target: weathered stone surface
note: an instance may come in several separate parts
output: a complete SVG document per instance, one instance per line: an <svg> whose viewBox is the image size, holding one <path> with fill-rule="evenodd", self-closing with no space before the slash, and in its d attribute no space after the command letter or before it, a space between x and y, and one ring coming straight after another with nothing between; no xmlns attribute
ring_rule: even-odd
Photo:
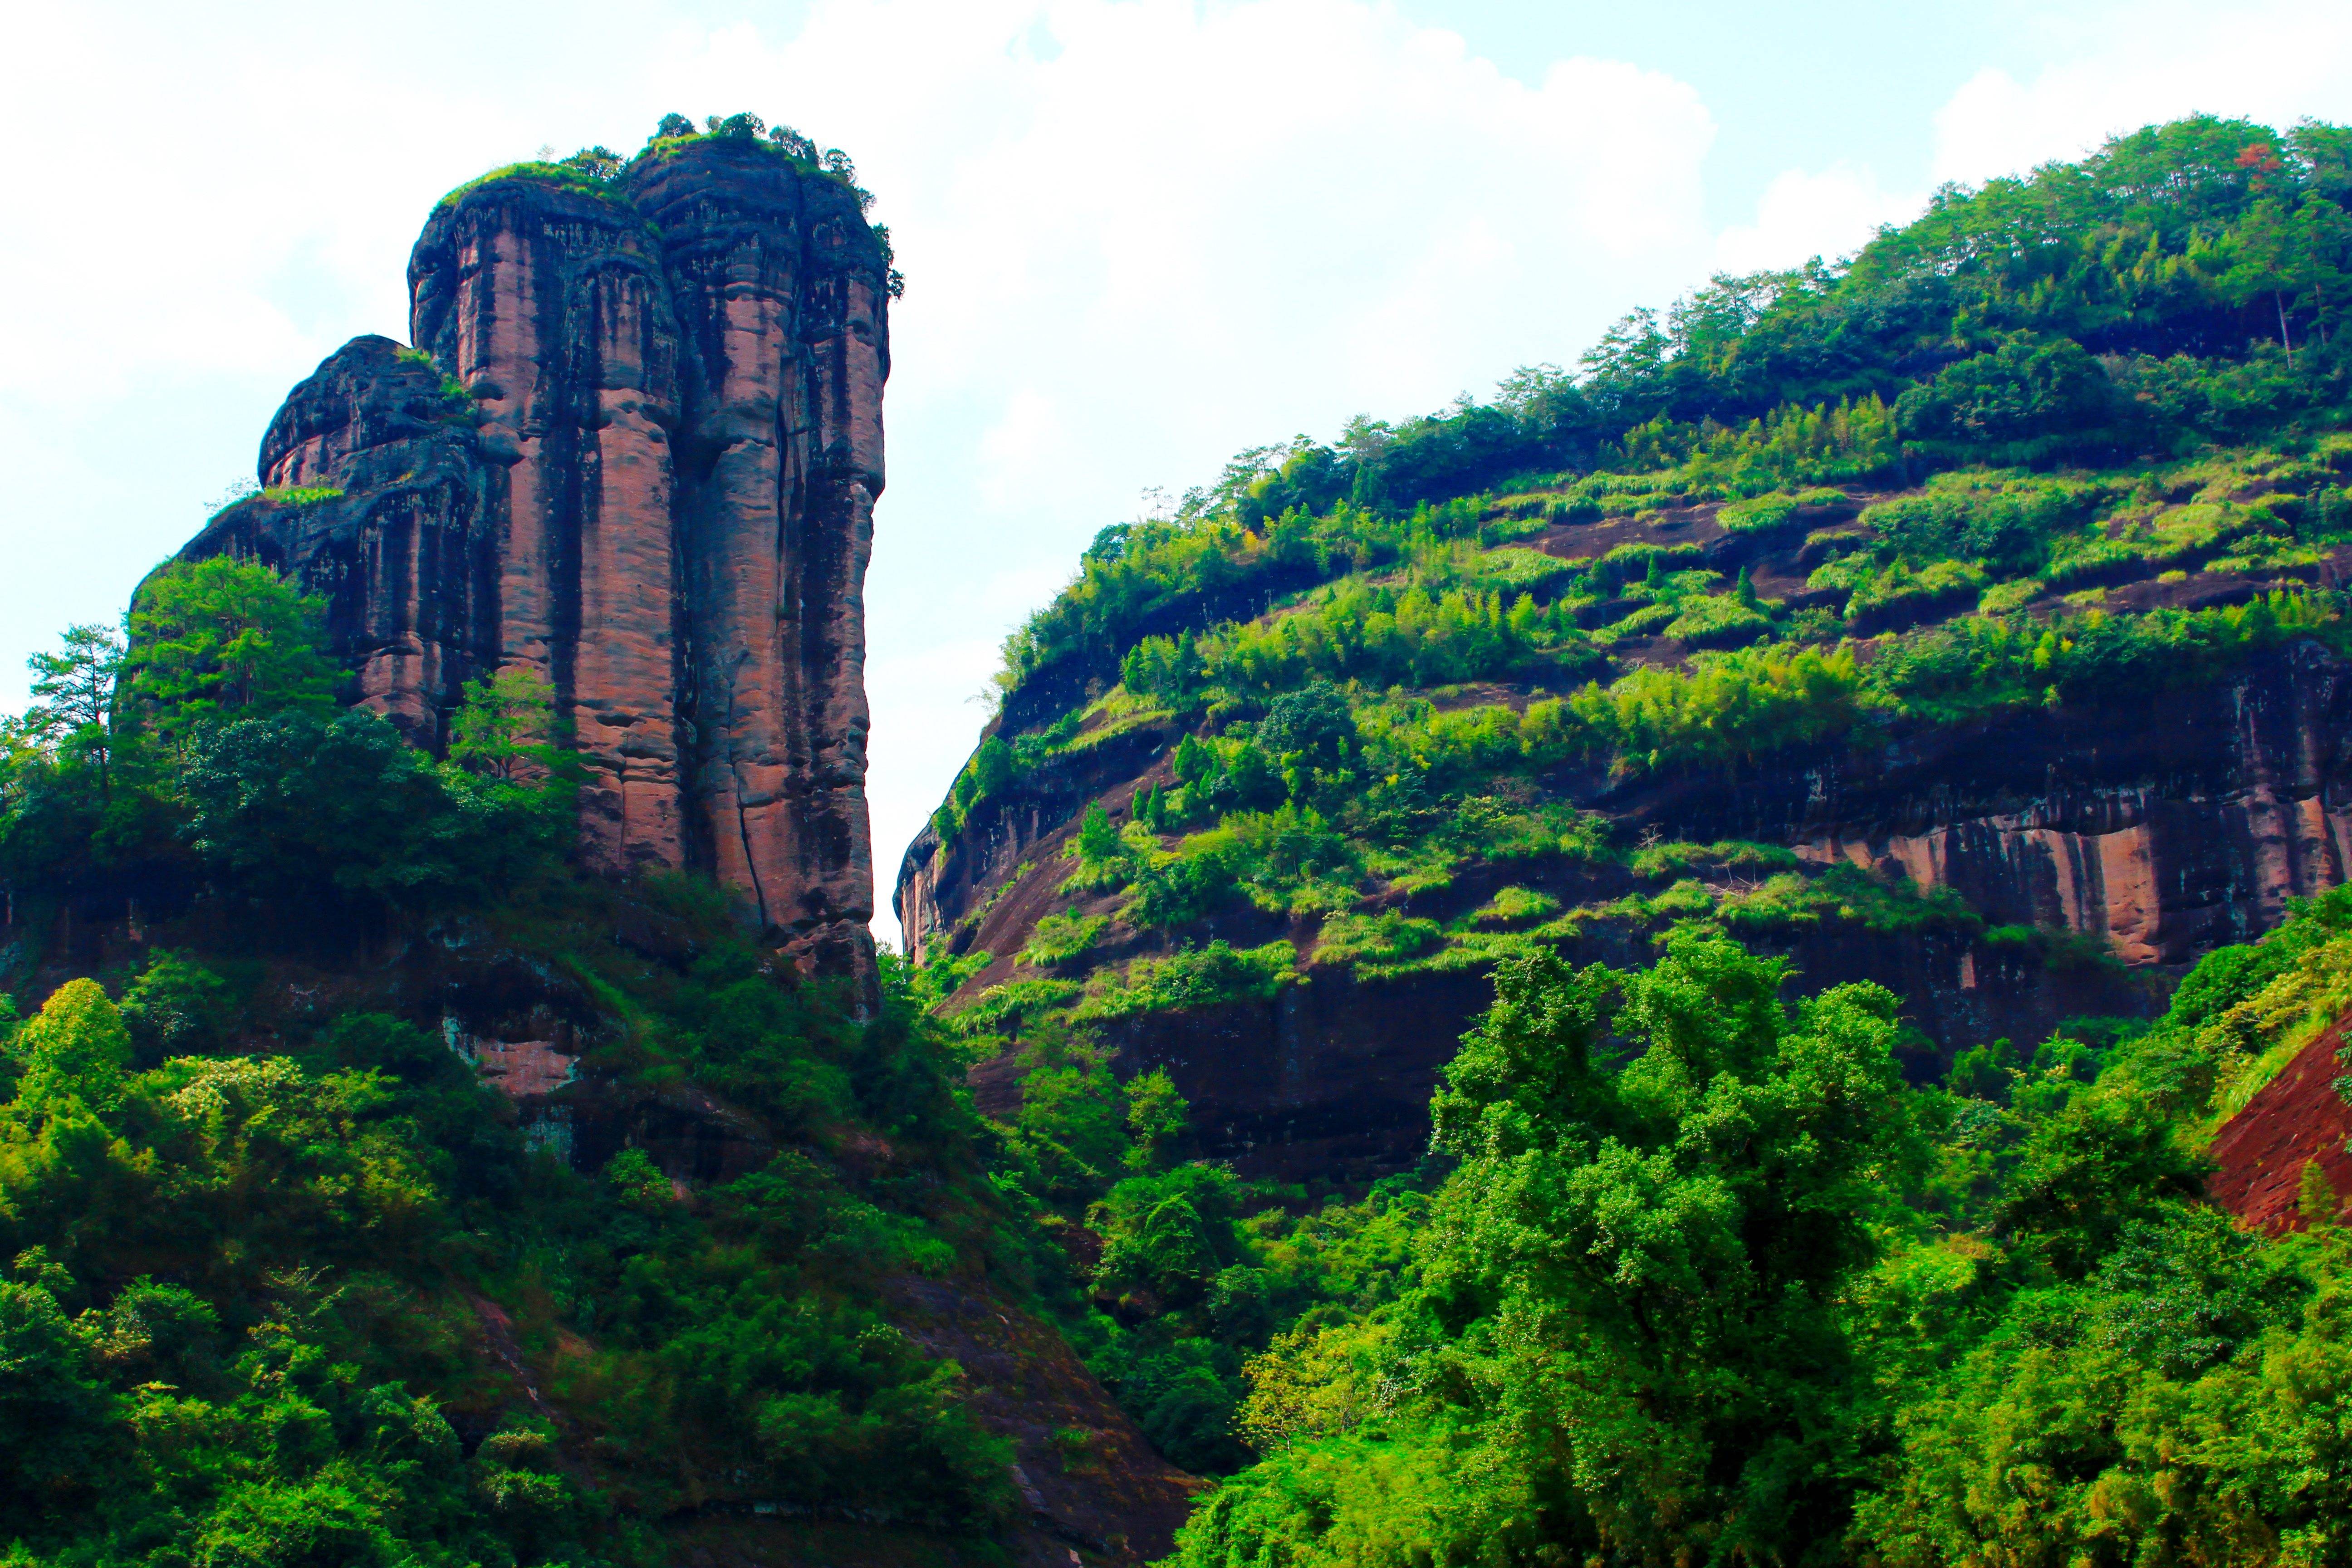
<svg viewBox="0 0 2352 1568"><path fill-rule="evenodd" d="M532 668L555 688L591 771L581 799L584 846L593 861L615 869L683 862L672 464L667 431L678 420L677 325L660 268L659 241L625 203L529 180L493 182L434 212L411 258L412 336L478 401L480 453L505 472L505 506L498 522L499 666Z"/></svg>
<svg viewBox="0 0 2352 1568"><path fill-rule="evenodd" d="M743 891L764 925L814 968L869 972L873 870L866 807L863 581L883 476L881 401L887 371L887 262L852 191L756 145L710 139L684 145L594 192L530 176L486 182L435 209L408 265L415 353L373 336L347 344L291 394L262 447L259 495L217 517L182 554L236 553L266 560L325 596L336 649L356 670L359 696L422 744L439 744L465 680L499 668L530 668L550 681L589 772L581 800L583 854L613 872L702 865Z"/></svg>
<svg viewBox="0 0 2352 1568"><path fill-rule="evenodd" d="M226 510L183 549L184 558L235 553L291 574L325 598L336 651L356 672L360 700L391 718L415 743L435 744L462 682L494 660L498 639L495 521L503 507L503 477L481 458L470 417L444 398L439 372L385 338L353 339L294 390L273 421L260 451L259 478L271 493L286 487L341 489L341 497L293 505L267 492Z"/></svg>
<svg viewBox="0 0 2352 1568"><path fill-rule="evenodd" d="M751 890L767 924L791 931L820 961L837 964L844 944L862 944L873 894L871 847L863 787L869 718L863 685L863 581L871 549L872 507L883 486L881 399L887 371L887 300L877 251L851 194L836 183L795 177L781 162L738 155L721 181L685 156L630 174L628 194L662 230L684 345L683 460L676 514L687 567L690 712L698 738L693 787L709 858L728 879Z"/></svg>
<svg viewBox="0 0 2352 1568"><path fill-rule="evenodd" d="M1990 921L2059 927L2100 937L2128 964L2188 963L2218 943L2249 940L2280 922L2289 899L2335 887L2352 874L2352 668L2308 641L2252 661L2233 679L2164 695L2159 705L2126 700L2094 708L2026 710L1980 723L1925 731L1872 751L1825 750L1794 758L1733 789L1693 780L1620 803L1630 819L1676 837L1769 837L1820 863L1840 858L1912 879L1922 888L1953 887Z"/></svg>
<svg viewBox="0 0 2352 1568"><path fill-rule="evenodd" d="M2338 1196L2352 1193L2352 1153L2347 1153L2347 1137L2352 1134L2352 1110L2335 1088L2342 1069L2337 1054L2344 1045L2344 1019L2339 1018L2308 1045L2221 1129L2210 1152L2217 1168L2209 1182L2209 1194L2246 1226L2275 1233L2306 1227L2309 1218L2300 1208L2302 1175L2305 1162L2316 1159Z"/></svg>
<svg viewBox="0 0 2352 1568"><path fill-rule="evenodd" d="M2048 963L1959 931L1834 930L1750 939L1793 962L1801 992L1865 977L1890 985L1938 1056L1997 1037L2038 1043L2069 1016L2144 1015L2161 1007L2163 980L2219 943L2248 941L2278 925L2290 900L2352 879L2352 668L2309 642L2251 660L2231 679L2146 700L2019 711L1981 722L1899 734L1879 746L1827 745L1788 752L1736 779L1692 773L1631 784L1570 769L1549 783L1562 795L1612 816L1624 837L1775 842L1818 864L1840 860L1960 894L1987 920L2098 937L2122 965ZM1132 1017L1098 1026L1128 1067L1164 1066L1189 1100L1203 1149L1259 1174L1372 1174L1408 1163L1423 1151L1435 1074L1491 994L1483 975L1436 973L1366 983L1322 969L1273 1000ZM1139 788L1168 784L1168 733L1146 729L1035 770L978 811L943 854L928 828L907 852L897 888L898 913L913 942L997 955L964 993L1022 977L1013 965L1038 919L1070 906L1060 853L1089 801L1122 816ZM1602 904L1636 888L1631 876L1568 860L1466 868L1449 888L1391 900L1402 912L1447 921L1475 909L1507 881L1555 895L1565 907ZM1311 952L1316 927L1235 906L1180 937L1249 946L1283 937ZM982 1109L1010 1110L1019 1089L1010 1057L972 1073ZM1654 956L1638 942L1612 948L1601 927L1572 956L1636 965ZM1088 962L1108 964L1163 950L1159 937L1098 949ZM1924 1078L1942 1065L1922 1058L1905 1066ZM1108 898L1083 904L1085 913L1115 914Z"/></svg>

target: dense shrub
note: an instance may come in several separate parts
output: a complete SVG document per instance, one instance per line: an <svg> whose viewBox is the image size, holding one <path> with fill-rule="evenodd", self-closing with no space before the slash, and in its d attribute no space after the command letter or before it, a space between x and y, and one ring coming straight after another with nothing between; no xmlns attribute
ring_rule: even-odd
<svg viewBox="0 0 2352 1568"><path fill-rule="evenodd" d="M328 718L305 711L209 727L194 740L181 784L189 808L188 838L207 865L242 896L286 906L317 899L431 908L506 887L529 868L559 853L570 836L568 791L527 787L432 764L379 717L354 710Z"/></svg>

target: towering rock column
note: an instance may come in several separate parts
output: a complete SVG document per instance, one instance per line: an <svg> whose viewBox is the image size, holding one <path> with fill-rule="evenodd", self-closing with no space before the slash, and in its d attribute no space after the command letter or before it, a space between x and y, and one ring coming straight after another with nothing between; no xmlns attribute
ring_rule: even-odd
<svg viewBox="0 0 2352 1568"><path fill-rule="evenodd" d="M485 181L446 198L430 217L409 261L414 353L383 338L355 339L290 395L262 448L263 495L227 510L182 552L262 558L326 596L335 647L357 671L360 695L424 745L440 745L466 680L502 668L529 668L548 680L590 773L582 801L583 847L590 863L612 872L698 865L740 889L766 931L814 969L871 975L872 859L866 806L863 581L883 477L881 402L887 365L886 256L850 188L760 143L712 137L659 144L601 187L529 174Z"/></svg>
<svg viewBox="0 0 2352 1568"><path fill-rule="evenodd" d="M677 560L671 517L675 481L668 431L677 419L677 333L656 239L625 201L530 180L496 181L436 208L410 258L411 336L478 399L483 456L505 468L506 508L498 548L499 666L531 669L551 684L589 772L582 795L583 844L591 862L609 869L676 867L685 858L677 742Z"/></svg>
<svg viewBox="0 0 2352 1568"><path fill-rule="evenodd" d="M872 506L883 485L881 400L888 352L878 252L851 193L835 181L801 176L783 162L713 140L625 176L625 190L661 230L685 347L679 521L688 576L688 708L696 736L693 795L712 860L723 878L749 889L765 922L784 931L817 967L836 968L865 952L873 905L870 837L863 787L869 718L863 685L863 579L871 552Z"/></svg>

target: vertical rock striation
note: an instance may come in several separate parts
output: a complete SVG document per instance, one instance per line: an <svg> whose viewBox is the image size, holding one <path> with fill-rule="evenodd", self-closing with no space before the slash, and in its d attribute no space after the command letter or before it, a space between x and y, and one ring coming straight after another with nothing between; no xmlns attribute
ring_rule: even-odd
<svg viewBox="0 0 2352 1568"><path fill-rule="evenodd" d="M465 681L497 668L529 668L550 682L587 770L580 818L587 860L613 873L698 865L742 890L763 925L812 967L852 973L870 970L871 853L864 791L866 742L862 588L883 472L881 401L887 371L887 258L852 188L759 143L712 136L656 148L604 185L526 174L487 180L444 201L430 216L409 260L412 351L374 336L347 343L289 396L262 444L259 494L221 513L181 554L258 557L325 597L335 647L356 673L358 696L421 744L439 745Z"/></svg>
<svg viewBox="0 0 2352 1568"><path fill-rule="evenodd" d="M659 238L627 204L601 194L510 179L492 182L435 211L409 261L412 338L478 402L479 455L499 472L503 503L494 521L498 644L482 663L531 668L552 685L589 771L582 799L583 846L592 862L614 869L680 865L683 855L673 468L668 433L678 421L677 324L662 269Z"/></svg>

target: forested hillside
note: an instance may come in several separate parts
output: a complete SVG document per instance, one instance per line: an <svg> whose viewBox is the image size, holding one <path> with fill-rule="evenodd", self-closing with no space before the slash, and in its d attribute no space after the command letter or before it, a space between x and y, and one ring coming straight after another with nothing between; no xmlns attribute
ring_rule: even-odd
<svg viewBox="0 0 2352 1568"><path fill-rule="evenodd" d="M572 774L540 686L507 675L473 683L446 763L411 750L381 718L335 708L317 609L263 568L224 559L165 571L141 592L131 662L107 628L78 627L39 666L42 705L10 728L5 789L9 984L39 1006L10 1033L0 1156L0 1529L21 1561L259 1563L659 1561L662 1521L761 1508L982 1537L1011 1519L1010 1446L973 1419L957 1367L924 1350L886 1293L923 1279L1026 1280L1032 1265L982 1177L984 1133L955 1100L936 1038L889 985L879 1019L859 1021L849 991L782 972L714 889L681 877L618 888L570 868Z"/></svg>
<svg viewBox="0 0 2352 1568"><path fill-rule="evenodd" d="M901 869L898 900L922 994L961 1041L977 1104L1032 1164L1019 1185L1068 1247L1092 1312L1071 1327L1081 1352L1171 1459L1225 1479L1181 1538L1186 1563L1633 1561L2341 1561L2346 1553L2336 1130L2284 1137L2301 1183L2284 1236L2249 1234L2203 1199L2218 1133L2342 1011L2352 751L2352 363L2338 328L2352 290L2352 131L2194 119L2121 136L2089 159L1937 198L1845 263L1732 279L1622 321L1570 373L1531 366L1487 402L1245 452L1171 513L1103 529L1067 588L1007 639L994 721Z"/></svg>

